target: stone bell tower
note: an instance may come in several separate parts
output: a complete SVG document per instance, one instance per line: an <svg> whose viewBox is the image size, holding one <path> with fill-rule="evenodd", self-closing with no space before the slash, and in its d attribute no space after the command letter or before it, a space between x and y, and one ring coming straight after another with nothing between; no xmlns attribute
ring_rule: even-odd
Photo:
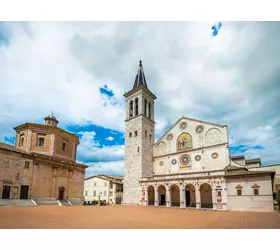
<svg viewBox="0 0 280 250"><path fill-rule="evenodd" d="M124 94L126 101L125 139L125 149L124 172L124 177L123 204L140 204L140 189L139 180L143 177L148 177L153 175L153 154L154 132L154 106L156 97L148 88L143 69L142 62L140 59L139 67L132 90Z"/></svg>

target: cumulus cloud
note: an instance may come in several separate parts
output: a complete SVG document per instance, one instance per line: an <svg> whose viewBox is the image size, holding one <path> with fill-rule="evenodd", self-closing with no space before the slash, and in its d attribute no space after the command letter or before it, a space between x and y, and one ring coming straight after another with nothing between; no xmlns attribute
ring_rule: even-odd
<svg viewBox="0 0 280 250"><path fill-rule="evenodd" d="M280 161L277 149L280 145L280 120L279 115L280 103L278 99L280 95L280 61L279 57L280 29L280 22L224 22L215 38L211 35L213 24L218 30L219 26L211 22L75 22L68 23L44 22L19 23L4 23L5 28L0 26L0 31L6 42L0 42L0 139L14 135L13 126L26 122L42 122L43 117L53 110L59 119L62 128L70 124L80 125L90 123L124 132L125 108L123 93L132 89L140 55L142 59L147 82L150 90L157 95L155 115L157 138L182 115L228 125L231 146L246 145L250 148L246 152L249 158L260 154L263 163L275 163ZM102 147L102 145L93 145L88 140L85 146L80 146L78 151L83 151L80 147L86 147L80 160L106 162L123 160L123 146ZM100 88L106 89L107 95L101 92ZM254 149L254 146L262 146L264 149ZM93 147L95 152L88 150Z"/></svg>
<svg viewBox="0 0 280 250"><path fill-rule="evenodd" d="M110 136L106 138L106 140L113 141L115 139L111 136Z"/></svg>
<svg viewBox="0 0 280 250"><path fill-rule="evenodd" d="M101 174L107 174L119 176L123 176L124 166L124 161L112 161L110 162L105 162L91 163L87 163L88 167L89 166L86 170L86 178L94 175Z"/></svg>

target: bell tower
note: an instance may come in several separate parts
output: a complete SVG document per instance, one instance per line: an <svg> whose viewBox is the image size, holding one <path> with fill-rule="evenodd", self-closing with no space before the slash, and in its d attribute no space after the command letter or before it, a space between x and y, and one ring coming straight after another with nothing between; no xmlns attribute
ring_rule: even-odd
<svg viewBox="0 0 280 250"><path fill-rule="evenodd" d="M154 133L154 106L156 97L148 88L143 69L142 61L140 59L138 70L132 90L124 94L126 101L125 139L125 148L124 171L124 177L123 204L140 204L140 189L139 180L143 177L148 177L153 175L153 155Z"/></svg>

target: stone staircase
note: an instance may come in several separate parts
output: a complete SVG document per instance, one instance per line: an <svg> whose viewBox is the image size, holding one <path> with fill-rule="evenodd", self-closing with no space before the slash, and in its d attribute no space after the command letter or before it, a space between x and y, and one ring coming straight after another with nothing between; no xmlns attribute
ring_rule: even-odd
<svg viewBox="0 0 280 250"><path fill-rule="evenodd" d="M38 206L43 205L58 206L59 204L60 203L56 200L36 200L36 202Z"/></svg>
<svg viewBox="0 0 280 250"><path fill-rule="evenodd" d="M57 201L60 203L60 206L72 206L72 204L67 200L61 200Z"/></svg>
<svg viewBox="0 0 280 250"><path fill-rule="evenodd" d="M37 206L37 205L35 201L30 199L0 199L0 206L8 206L25 207L33 207Z"/></svg>

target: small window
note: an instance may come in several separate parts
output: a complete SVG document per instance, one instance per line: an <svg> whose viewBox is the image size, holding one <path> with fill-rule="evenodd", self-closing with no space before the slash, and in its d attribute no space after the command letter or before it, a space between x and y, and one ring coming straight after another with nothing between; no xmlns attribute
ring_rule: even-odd
<svg viewBox="0 0 280 250"><path fill-rule="evenodd" d="M87 196L87 191L85 191L85 196Z"/></svg>
<svg viewBox="0 0 280 250"><path fill-rule="evenodd" d="M151 118L151 103L149 101L148 110L148 117Z"/></svg>
<svg viewBox="0 0 280 250"><path fill-rule="evenodd" d="M107 194L107 191L104 191L104 196L108 195Z"/></svg>
<svg viewBox="0 0 280 250"><path fill-rule="evenodd" d="M104 186L107 187L107 182L106 183L105 181Z"/></svg>
<svg viewBox="0 0 280 250"><path fill-rule="evenodd" d="M138 145L138 152L140 152L140 147Z"/></svg>
<svg viewBox="0 0 280 250"><path fill-rule="evenodd" d="M135 131L135 137L137 137L137 131Z"/></svg>
<svg viewBox="0 0 280 250"><path fill-rule="evenodd" d="M96 182L94 182L94 186L96 186Z"/></svg>
<svg viewBox="0 0 280 250"><path fill-rule="evenodd" d="M30 167L30 162L29 161L25 161L24 168L25 169L29 169Z"/></svg>
<svg viewBox="0 0 280 250"><path fill-rule="evenodd" d="M150 142L152 139L152 135L150 133Z"/></svg>
<svg viewBox="0 0 280 250"><path fill-rule="evenodd" d="M67 151L67 143L63 142L65 143L62 143L62 151Z"/></svg>
<svg viewBox="0 0 280 250"><path fill-rule="evenodd" d="M259 195L259 189L256 189L255 187L254 191L254 195Z"/></svg>
<svg viewBox="0 0 280 250"><path fill-rule="evenodd" d="M111 182L110 184L110 189L114 188L113 187L113 184Z"/></svg>
<svg viewBox="0 0 280 250"><path fill-rule="evenodd" d="M113 196L113 192L111 190L110 192L110 196Z"/></svg>
<svg viewBox="0 0 280 250"><path fill-rule="evenodd" d="M147 138L147 131L145 131L145 138Z"/></svg>
<svg viewBox="0 0 280 250"><path fill-rule="evenodd" d="M95 192L94 190L93 195L96 196L96 191Z"/></svg>
<svg viewBox="0 0 280 250"><path fill-rule="evenodd" d="M242 193L241 189L238 189L237 191L237 195L240 196L242 195Z"/></svg>
<svg viewBox="0 0 280 250"><path fill-rule="evenodd" d="M130 139L132 137L132 133L130 131L129 136Z"/></svg>
<svg viewBox="0 0 280 250"><path fill-rule="evenodd" d="M21 137L20 146L23 147L24 145L24 137Z"/></svg>
<svg viewBox="0 0 280 250"><path fill-rule="evenodd" d="M40 137L39 140L39 146L44 146L44 138Z"/></svg>
<svg viewBox="0 0 280 250"><path fill-rule="evenodd" d="M218 191L218 196L221 196L221 191Z"/></svg>

